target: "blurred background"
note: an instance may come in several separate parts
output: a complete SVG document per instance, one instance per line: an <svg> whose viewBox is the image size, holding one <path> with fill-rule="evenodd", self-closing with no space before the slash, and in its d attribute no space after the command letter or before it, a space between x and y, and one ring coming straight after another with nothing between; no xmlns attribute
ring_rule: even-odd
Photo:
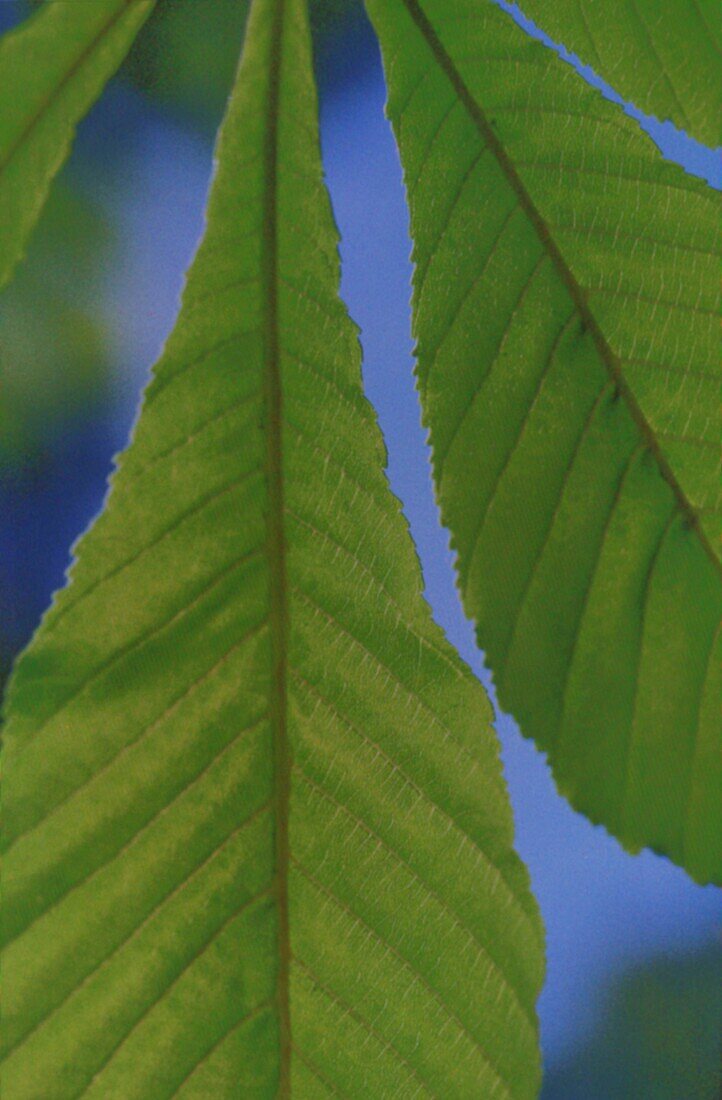
<svg viewBox="0 0 722 1100"><path fill-rule="evenodd" d="M160 0L127 61L79 132L72 157L57 182L25 261L0 302L0 672L6 676L14 655L26 643L68 566L70 546L101 507L113 455L126 444L144 384L177 312L182 279L199 239L211 170L213 141L235 71L246 13L244 0ZM722 1024L722 899L718 890L696 886L668 860L646 853L632 858L600 828L591 826L559 797L543 758L505 715L498 715L504 763L515 813L518 849L529 868L547 928L547 982L539 1004L545 1065L544 1100L716 1100L721 1094L719 1037ZM343 294L361 330L366 384L388 442L390 483L402 501L421 555L429 600L436 618L473 668L493 691L456 596L447 538L438 523L413 380L410 328L410 246L400 167L383 108L385 95L378 49L356 0L317 0L314 7L326 173L342 238ZM722 187L722 159L672 129L640 118L667 156ZM21 0L0 1L0 32L10 29L33 9Z"/></svg>

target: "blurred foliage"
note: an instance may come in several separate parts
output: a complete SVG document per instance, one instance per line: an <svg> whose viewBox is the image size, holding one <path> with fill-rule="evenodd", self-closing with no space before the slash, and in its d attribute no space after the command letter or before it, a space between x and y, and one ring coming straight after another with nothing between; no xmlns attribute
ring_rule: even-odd
<svg viewBox="0 0 722 1100"><path fill-rule="evenodd" d="M120 71L120 77L181 120L205 131L213 132L220 121L238 62L250 0L157 0L156 8L141 32ZM343 37L364 19L361 0L310 0L318 64L322 69L333 44L343 51ZM44 0L0 0L0 31L12 27Z"/></svg>
<svg viewBox="0 0 722 1100"><path fill-rule="evenodd" d="M218 123L231 87L240 52L249 0L159 0L155 10L139 36L122 69L122 76L161 105L204 129L214 129ZM361 10L357 0L312 0L312 13L317 39L317 50L322 64L329 43L336 40L348 26L358 20Z"/></svg>
<svg viewBox="0 0 722 1100"><path fill-rule="evenodd" d="M98 208L72 188L66 175L54 187L25 259L10 286L0 295L0 469L4 472L35 464L59 433L65 433L75 420L86 419L105 391L110 366L102 314L92 300L102 272L112 255L112 233ZM87 287L87 305L82 301Z"/></svg>
<svg viewBox="0 0 722 1100"><path fill-rule="evenodd" d="M230 89L240 50L249 0L159 0L153 13L135 43L122 69L122 76L164 107L181 113L197 124L206 127L216 124Z"/></svg>
<svg viewBox="0 0 722 1100"><path fill-rule="evenodd" d="M716 943L693 954L681 957L661 957L625 973L611 988L597 1029L583 1049L546 1079L542 1100L718 1100L722 1094L722 943Z"/></svg>

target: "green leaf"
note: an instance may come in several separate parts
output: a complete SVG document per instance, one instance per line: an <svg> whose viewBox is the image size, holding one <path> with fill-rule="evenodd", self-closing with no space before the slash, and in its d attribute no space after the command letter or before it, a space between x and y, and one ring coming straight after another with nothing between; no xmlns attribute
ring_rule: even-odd
<svg viewBox="0 0 722 1100"><path fill-rule="evenodd" d="M485 694L430 619L409 534L383 472L385 453L372 409L362 395L358 337L338 297L337 241L321 171L305 4L300 0L256 0L219 150L205 236L188 278L179 319L154 374L131 445L122 458L104 513L79 545L71 577L18 666L9 691L5 740L4 999L3 1100L93 1098L344 1096L533 1097L540 1082L534 1007L543 969L540 924L525 870L513 851L511 816Z"/></svg>
<svg viewBox="0 0 722 1100"><path fill-rule="evenodd" d="M552 38L569 49L644 113L669 120L698 140L711 146L722 146L722 8L717 0L596 0L591 4L576 0L521 0L522 11Z"/></svg>
<svg viewBox="0 0 722 1100"><path fill-rule="evenodd" d="M637 125L590 87L549 49L532 40L490 0L407 0L393 5L367 0L384 52L390 89L389 110L399 140L411 210L415 265L414 311L420 396L431 437L438 497L457 552L460 588L497 683L500 701L548 754L559 788L595 822L601 822L634 851L645 844L672 857L698 879L722 881L722 570L722 417L719 343L721 196L662 159Z"/></svg>
<svg viewBox="0 0 722 1100"><path fill-rule="evenodd" d="M68 156L76 127L91 107L124 58L134 38L153 7L154 0L95 0L81 3L50 2L18 28L0 39L0 252L0 289L8 282L45 203L52 180Z"/></svg>

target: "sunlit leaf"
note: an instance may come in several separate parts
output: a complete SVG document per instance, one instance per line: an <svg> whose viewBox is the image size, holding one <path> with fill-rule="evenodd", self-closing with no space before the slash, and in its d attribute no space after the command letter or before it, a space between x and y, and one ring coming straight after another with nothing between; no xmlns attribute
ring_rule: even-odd
<svg viewBox="0 0 722 1100"><path fill-rule="evenodd" d="M673 121L676 126L709 146L722 146L722 6L715 0L575 0L522 0L519 8L552 38L561 43L591 67L623 96L646 114Z"/></svg>
<svg viewBox="0 0 722 1100"><path fill-rule="evenodd" d="M5 738L4 995L3 1100L264 1097L534 1097L540 1080L534 1007L542 970L540 923L524 869L513 851L511 818L487 698L430 619L412 544L383 472L385 455L373 412L362 395L358 338L338 296L337 243L319 160L315 94L303 0L256 0L242 65L221 138L205 236L189 276L179 320L156 369L131 446L122 458L104 514L79 544L71 578L17 668L9 693Z"/></svg>
<svg viewBox="0 0 722 1100"><path fill-rule="evenodd" d="M457 552L460 588L496 680L500 701L548 753L558 784L576 807L604 824L634 851L645 844L672 857L699 879L722 881L722 366L719 335L722 196L663 159L639 127L489 0L368 0L386 60L390 113L399 140L411 210L415 268L414 314L420 396L431 437L438 497Z"/></svg>

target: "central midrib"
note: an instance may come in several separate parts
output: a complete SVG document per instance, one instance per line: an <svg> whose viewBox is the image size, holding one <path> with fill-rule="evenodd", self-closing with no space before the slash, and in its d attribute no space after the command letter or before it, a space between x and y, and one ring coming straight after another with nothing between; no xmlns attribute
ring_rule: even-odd
<svg viewBox="0 0 722 1100"><path fill-rule="evenodd" d="M655 433L625 378L620 361L610 346L586 298L585 293L552 237L546 222L527 189L517 169L488 120L480 104L476 101L423 9L420 0L401 0L440 68L444 72L472 121L495 158L555 267L593 340L598 353L623 399L647 447L655 459L659 472L672 491L676 504L690 528L694 531L717 576L722 580L722 563L701 525L698 515L661 448Z"/></svg>
<svg viewBox="0 0 722 1100"><path fill-rule="evenodd" d="M290 1097L291 1030L289 982L290 966L290 944L288 890L289 851L290 755L287 725L287 590L285 550L282 418L282 385L280 363L278 301L278 160L280 81L283 50L285 0L272 0L269 58L268 114L264 150L263 237L262 263L264 316L264 387L266 418L266 464L268 507L266 538L269 573L269 622L271 665L269 713L273 740L275 863L274 881L278 928L277 938L278 960L276 999L279 1027L279 1070L277 1098Z"/></svg>

